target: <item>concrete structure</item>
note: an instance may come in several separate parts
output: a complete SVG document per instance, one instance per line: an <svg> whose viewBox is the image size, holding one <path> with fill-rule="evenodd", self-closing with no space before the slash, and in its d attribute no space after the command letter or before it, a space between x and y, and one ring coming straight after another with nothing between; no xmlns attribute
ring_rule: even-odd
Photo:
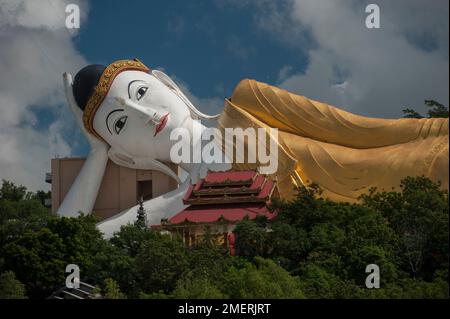
<svg viewBox="0 0 450 319"><path fill-rule="evenodd" d="M137 170L119 166L109 160L103 178L93 210L95 215L104 218L108 218L118 213L136 205L138 200L142 195L144 200L148 200L171 191L177 187L176 181L170 177L158 171L146 170ZM51 170L52 212L56 213L61 204L82 167L86 158L62 158L60 159L52 159L51 166ZM177 172L177 166L173 164L167 164L176 174Z"/></svg>

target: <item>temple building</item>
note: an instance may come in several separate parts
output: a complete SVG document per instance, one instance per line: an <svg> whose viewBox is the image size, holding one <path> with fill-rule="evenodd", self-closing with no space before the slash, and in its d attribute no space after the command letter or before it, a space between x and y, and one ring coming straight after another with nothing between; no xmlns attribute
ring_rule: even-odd
<svg viewBox="0 0 450 319"><path fill-rule="evenodd" d="M216 243L229 248L234 255L234 242L235 238L233 231L237 223L246 218L251 220L263 215L269 220L275 217L277 213L269 209L270 200L280 197L275 182L260 174L255 171L227 171L225 172L209 172L206 177L194 185L190 186L183 199L184 204L191 205L167 220L162 220L160 225L152 227L167 231L174 235L181 235L186 246L191 246L201 240L208 228Z"/></svg>

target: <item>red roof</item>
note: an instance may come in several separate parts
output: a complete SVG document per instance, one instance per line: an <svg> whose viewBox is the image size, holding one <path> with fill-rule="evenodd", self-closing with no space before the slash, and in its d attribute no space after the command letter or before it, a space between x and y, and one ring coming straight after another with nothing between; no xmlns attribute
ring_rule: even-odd
<svg viewBox="0 0 450 319"><path fill-rule="evenodd" d="M206 205L189 207L168 220L172 224L178 224L186 222L199 223L210 223L218 221L222 218L228 221L234 222L243 220L247 215L249 219L254 219L258 216L264 216L270 219L274 218L277 214L276 212L271 212L265 204L255 205L248 204L240 206L230 205L212 205L208 206Z"/></svg>
<svg viewBox="0 0 450 319"><path fill-rule="evenodd" d="M224 182L228 180L233 181L247 181L252 179L256 176L257 172L255 171L226 171L222 172L208 172L207 176L204 179L206 183L219 183Z"/></svg>
<svg viewBox="0 0 450 319"><path fill-rule="evenodd" d="M265 203L269 201L276 184L264 176L254 171L228 171L226 172L209 172L205 178L200 180L194 185L190 185L183 198L184 204L199 205L224 204L234 203L238 204L247 203Z"/></svg>
<svg viewBox="0 0 450 319"><path fill-rule="evenodd" d="M270 201L275 185L273 181L255 171L227 171L225 172L209 172L205 178L200 180L194 185L191 184L183 198L184 203L190 205L189 207L169 219L169 223L174 224L179 224L184 222L201 223L209 223L218 221L222 218L231 222L235 222L244 219L247 215L249 219L254 219L259 215L264 216L272 220L277 214L268 210L267 206Z"/></svg>

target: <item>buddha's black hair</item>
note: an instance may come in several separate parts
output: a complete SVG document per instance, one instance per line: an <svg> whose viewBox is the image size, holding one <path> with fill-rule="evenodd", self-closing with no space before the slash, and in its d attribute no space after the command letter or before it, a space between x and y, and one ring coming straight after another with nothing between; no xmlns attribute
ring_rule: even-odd
<svg viewBox="0 0 450 319"><path fill-rule="evenodd" d="M75 76L73 83L73 94L76 101L80 109L84 110L89 99L93 93L95 88L99 81L101 76L106 68L106 66L97 64L92 64L94 65L89 65L81 69Z"/></svg>

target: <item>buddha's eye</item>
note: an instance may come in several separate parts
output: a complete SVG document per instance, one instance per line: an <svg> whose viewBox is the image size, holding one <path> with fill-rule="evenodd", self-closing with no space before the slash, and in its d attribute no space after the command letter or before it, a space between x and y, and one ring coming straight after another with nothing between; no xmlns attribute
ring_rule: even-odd
<svg viewBox="0 0 450 319"><path fill-rule="evenodd" d="M122 116L115 121L114 126L114 130L116 134L120 134L121 130L124 128L127 121L128 116Z"/></svg>
<svg viewBox="0 0 450 319"><path fill-rule="evenodd" d="M148 87L141 87L137 90L136 95L136 99L139 100L145 95L148 89Z"/></svg>

